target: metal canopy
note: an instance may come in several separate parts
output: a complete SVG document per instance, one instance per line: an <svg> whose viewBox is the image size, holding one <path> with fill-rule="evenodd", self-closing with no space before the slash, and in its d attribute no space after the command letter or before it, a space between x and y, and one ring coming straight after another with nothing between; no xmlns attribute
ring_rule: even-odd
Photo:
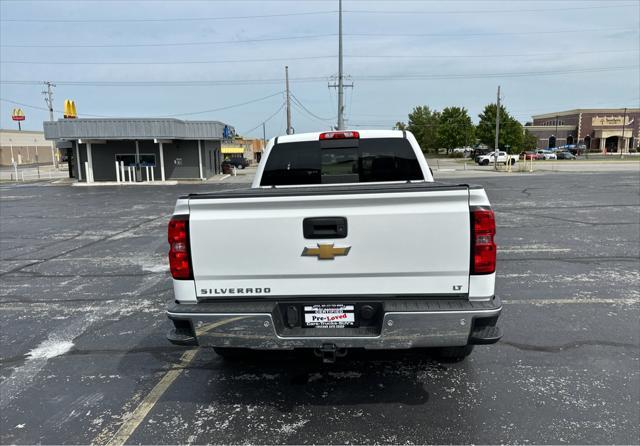
<svg viewBox="0 0 640 446"><path fill-rule="evenodd" d="M70 140L85 139L118 140L164 139L169 140L177 139L188 140L222 140L225 136L234 134L234 128L218 121L187 121L171 118L148 119L144 118L125 118L119 119L110 118L106 119L63 119L56 121L43 122L45 139L50 140Z"/></svg>

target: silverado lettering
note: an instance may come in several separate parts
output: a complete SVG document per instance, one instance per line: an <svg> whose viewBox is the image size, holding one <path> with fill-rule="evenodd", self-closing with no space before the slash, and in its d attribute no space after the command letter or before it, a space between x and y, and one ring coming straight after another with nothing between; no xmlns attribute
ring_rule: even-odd
<svg viewBox="0 0 640 446"><path fill-rule="evenodd" d="M200 295L214 295L237 294L271 294L271 288L267 287L262 288L258 287L259 288L216 288L210 289L200 288Z"/></svg>

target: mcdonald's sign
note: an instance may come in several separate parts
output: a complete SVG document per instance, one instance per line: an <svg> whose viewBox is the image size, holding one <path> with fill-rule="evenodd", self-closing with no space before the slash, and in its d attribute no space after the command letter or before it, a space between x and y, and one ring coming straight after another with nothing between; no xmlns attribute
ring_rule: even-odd
<svg viewBox="0 0 640 446"><path fill-rule="evenodd" d="M12 114L12 120L15 121L23 121L25 120L25 116L23 110L19 108L14 108Z"/></svg>
<svg viewBox="0 0 640 446"><path fill-rule="evenodd" d="M75 103L73 100L66 99L64 103L64 118L67 119L73 119L77 118L77 113Z"/></svg>

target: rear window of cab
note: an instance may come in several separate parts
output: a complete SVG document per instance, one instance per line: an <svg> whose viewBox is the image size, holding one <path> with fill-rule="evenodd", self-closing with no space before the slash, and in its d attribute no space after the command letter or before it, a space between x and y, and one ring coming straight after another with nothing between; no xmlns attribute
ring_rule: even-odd
<svg viewBox="0 0 640 446"><path fill-rule="evenodd" d="M343 139L284 143L273 145L262 174L260 186L299 185L355 183L418 180L425 179L413 149L408 140L401 138L372 138L370 139Z"/></svg>

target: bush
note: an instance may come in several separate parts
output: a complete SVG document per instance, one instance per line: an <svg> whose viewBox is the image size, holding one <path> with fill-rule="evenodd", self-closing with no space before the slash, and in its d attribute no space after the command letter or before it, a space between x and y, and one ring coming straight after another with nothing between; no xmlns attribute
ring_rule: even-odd
<svg viewBox="0 0 640 446"><path fill-rule="evenodd" d="M453 152L447 155L450 158L462 158L464 157L464 153L460 152Z"/></svg>

